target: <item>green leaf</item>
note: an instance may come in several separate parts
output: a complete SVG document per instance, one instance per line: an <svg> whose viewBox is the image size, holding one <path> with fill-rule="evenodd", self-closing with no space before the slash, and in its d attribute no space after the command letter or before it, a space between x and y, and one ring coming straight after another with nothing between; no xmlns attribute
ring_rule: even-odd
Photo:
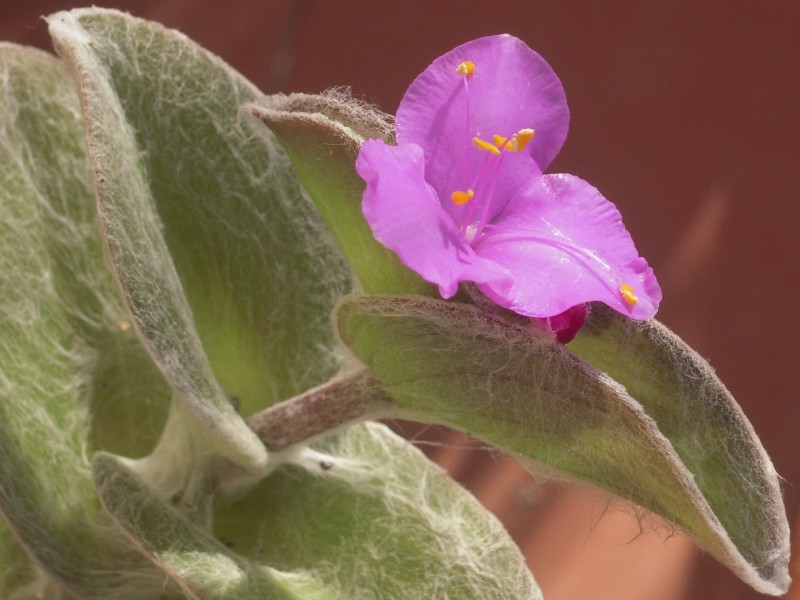
<svg viewBox="0 0 800 600"><path fill-rule="evenodd" d="M719 496L714 483L728 475L726 508L753 492L751 484L740 477L740 462L747 462L751 472L760 471L754 481L776 484L769 461L753 462L753 456L765 458L756 438L749 434L732 443L722 440L728 436L742 436L750 428L729 396L715 395L715 402L727 404L714 410L694 410L698 401L687 394L661 396L660 400L673 406L662 410L655 421L615 380L531 328L505 322L472 306L420 298L355 296L342 300L336 313L341 339L372 371L390 397L401 407L403 417L457 428L521 457L523 463L532 459L599 486L669 519L691 534L698 543L758 591L779 595L788 586L782 508L778 497L767 495L741 502L735 522L723 511L717 515L709 500ZM727 464L694 460L684 464L669 437L684 426L707 435L695 438L696 446L723 444L724 452L736 452ZM752 528L754 536L767 529L774 537L767 542L773 561L766 565L750 552L753 544L739 535ZM689 390L709 384L709 371L702 371L704 384L690 381L699 371L670 371L675 383ZM640 356L637 376L645 378L647 357L656 351L648 346ZM607 362L629 363L609 351ZM659 429L667 412L676 420ZM653 373L657 386L660 375L657 367ZM661 344L656 336L649 344ZM731 426L733 415L740 424Z"/></svg>
<svg viewBox="0 0 800 600"><path fill-rule="evenodd" d="M213 532L207 528L211 519L203 507L181 498L164 498L150 490L127 461L103 452L94 457L93 471L102 503L119 527L188 597L215 600L231 598L366 599L400 598L407 599L450 598L482 600L496 598L538 599L542 597L519 552L499 522L419 451L381 425L372 423L355 427L288 456L288 461L244 495L222 504L213 516Z"/></svg>
<svg viewBox="0 0 800 600"><path fill-rule="evenodd" d="M308 191L325 223L339 243L364 292L378 294L416 294L438 297L435 288L405 266L396 255L376 240L361 212L361 200L365 184L355 171L354 164L361 145L366 138L387 138L393 135L391 123L386 116L342 94L329 93L322 96L295 94L288 96L269 96L256 105L249 105L245 108L273 132L286 150L301 181Z"/></svg>
<svg viewBox="0 0 800 600"><path fill-rule="evenodd" d="M0 44L0 214L0 476L0 508L10 528L37 562L56 580L30 583L35 589L53 591L61 584L83 598L139 598L161 594L160 576L111 526L98 506L85 457L95 444L140 454L150 451L164 422L169 390L131 331L124 330L128 317L104 264L96 227L90 167L85 147L78 98L68 72L56 58L35 50ZM6 584L18 583L15 575Z"/></svg>
<svg viewBox="0 0 800 600"><path fill-rule="evenodd" d="M542 597L520 553L500 523L463 489L429 461L418 450L380 424L370 423L350 428L288 458L291 462L282 466L241 499L219 509L213 523L218 538L226 542L233 551L290 573L306 573L330 590L333 598L428 600L432 598L473 599L533 599Z"/></svg>
<svg viewBox="0 0 800 600"><path fill-rule="evenodd" d="M267 131L243 131L238 107L260 96L253 86L224 63L177 32L109 9L83 9L51 16L49 23L58 51L73 65L78 75L98 187L103 229L113 266L138 329L156 362L203 422L217 430L220 442L251 465L261 461L256 439L249 436L227 402L226 394L239 399L246 415L324 381L338 369L328 318L335 300L351 286L344 261L294 176L288 161Z"/></svg>
<svg viewBox="0 0 800 600"><path fill-rule="evenodd" d="M742 410L706 361L666 327L655 320L642 323L633 321L600 304L594 308L584 327L569 347L571 351L606 372L625 387L655 421L693 477L730 540L725 538L700 540L714 555L727 554L731 556L729 565L744 580L765 593L783 594L788 586L788 566L790 546L789 529L777 476L770 460Z"/></svg>
<svg viewBox="0 0 800 600"><path fill-rule="evenodd" d="M11 597L12 593L33 580L36 574L36 569L21 546L15 539L12 533L6 526L4 522L0 519L0 596L7 598ZM4 51L0 50L0 55Z"/></svg>
<svg viewBox="0 0 800 600"><path fill-rule="evenodd" d="M242 599L289 599L326 598L308 578L301 576L291 577L241 557L215 538L195 517L196 507L185 502L172 504L156 496L123 460L111 454L98 453L93 460L93 470L98 492L104 507L118 525L151 561L166 573L187 598L207 600Z"/></svg>

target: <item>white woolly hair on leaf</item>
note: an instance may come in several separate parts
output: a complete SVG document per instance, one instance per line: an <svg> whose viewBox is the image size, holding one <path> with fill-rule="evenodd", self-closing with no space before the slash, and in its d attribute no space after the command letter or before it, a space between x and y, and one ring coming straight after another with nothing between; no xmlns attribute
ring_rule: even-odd
<svg viewBox="0 0 800 600"><path fill-rule="evenodd" d="M406 598L410 600L478 598L483 599L519 598L538 599L542 597L517 548L497 519L480 506L477 500L446 475L416 448L380 424L368 422L320 440L293 454L293 461L285 463L246 496L227 506L219 506L214 524L219 537L227 536L234 548L248 556L259 557L283 570L305 572L334 590L337 597L365 599ZM258 529L246 526L254 521L261 523Z"/></svg>
<svg viewBox="0 0 800 600"><path fill-rule="evenodd" d="M347 128L350 133L362 141L371 138L379 138L389 142L394 142L395 130L394 116L381 111L367 101L354 97L349 87L334 87L320 94L309 94L299 93L270 95L260 100L257 104L276 111L314 115L327 119L332 124L339 124Z"/></svg>
<svg viewBox="0 0 800 600"><path fill-rule="evenodd" d="M82 135L82 121L74 87L62 64L47 53L0 43L0 153L3 184L0 188L2 297L0 335L0 508L10 527L37 567L26 569L20 551L4 528L0 532L0 552L6 596L45 593L50 597L71 597L69 593L85 598L129 600L163 593L163 579L118 533L98 507L87 463L95 416L92 401L118 374L103 371L102 350L96 344L124 336L118 324L128 319L104 267L95 224L90 170ZM153 440L146 433L136 446L144 448ZM134 362L142 358L141 350L130 357Z"/></svg>
<svg viewBox="0 0 800 600"><path fill-rule="evenodd" d="M622 335L622 342L601 342L592 355L609 372L604 372L534 330L499 319L472 306L414 297L350 296L339 302L336 314L341 338L374 372L391 398L403 409L402 417L451 426L512 452L522 454L601 487L665 517L692 534L696 542L758 591L779 595L788 585L788 526L771 464L738 406L704 362L658 323L637 324L614 314L625 325L607 330L609 336ZM603 335L606 311L595 310L601 321L588 325L587 336ZM696 455L683 438L694 431L688 442L704 439L709 446ZM645 345L643 365L637 364L636 345ZM728 487L728 493L719 498L719 486ZM703 456L713 456L716 462L705 462ZM617 375L627 388L607 373Z"/></svg>
<svg viewBox="0 0 800 600"><path fill-rule="evenodd" d="M789 528L781 495L779 478L772 463L744 412L709 364L669 329L654 319L641 323L622 318L610 309L599 306L594 309L582 332L570 346L574 352L605 370L625 386L664 432L718 519L725 559L720 559L745 581L763 593L780 594L789 586L788 566L790 547ZM720 548L711 550L719 559Z"/></svg>
<svg viewBox="0 0 800 600"><path fill-rule="evenodd" d="M105 234L119 282L135 317L134 324L158 365L213 438L258 471L264 464L255 444L208 375L207 360L219 385L242 401L245 413L295 393L335 371L337 358L327 316L336 296L346 289L348 277L330 239L300 189L283 154L268 136L254 136L247 140L235 130L239 105L258 96L256 90L228 67L180 35L110 10L63 12L50 20L62 53L81 71ZM92 32L92 47L79 46L67 32L76 28Z"/></svg>

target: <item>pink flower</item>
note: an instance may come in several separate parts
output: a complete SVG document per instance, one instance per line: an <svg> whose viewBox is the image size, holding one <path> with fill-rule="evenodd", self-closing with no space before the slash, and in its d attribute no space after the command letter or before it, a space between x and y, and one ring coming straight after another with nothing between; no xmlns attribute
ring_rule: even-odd
<svg viewBox="0 0 800 600"><path fill-rule="evenodd" d="M541 174L563 145L568 127L569 115L563 88L548 63L517 38L502 34L470 41L438 58L413 81L396 114L397 147L376 139L364 142L355 167L367 184L361 209L376 238L423 278L437 285L444 299L454 295L461 281L475 282L482 293L503 308L556 325L571 339L585 316L584 304L597 300L634 319L647 320L656 312L662 293L647 260L639 256L615 206L585 181L568 174Z"/></svg>

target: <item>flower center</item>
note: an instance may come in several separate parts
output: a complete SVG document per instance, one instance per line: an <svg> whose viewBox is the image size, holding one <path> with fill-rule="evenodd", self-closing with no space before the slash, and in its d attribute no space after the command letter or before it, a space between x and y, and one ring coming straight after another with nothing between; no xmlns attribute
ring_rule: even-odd
<svg viewBox="0 0 800 600"><path fill-rule="evenodd" d="M451 201L458 206L469 204L462 223L461 228L468 243L472 243L481 233L487 224L491 202L505 152L519 153L523 151L534 136L534 129L524 128L509 136L494 134L491 142L477 137L471 138L476 148L487 153L486 157L478 171L466 190L456 190L451 193ZM476 65L471 61L463 61L456 68L457 73L462 77L466 99L467 134L471 136L471 115L469 87L467 80L475 73Z"/></svg>
<svg viewBox="0 0 800 600"><path fill-rule="evenodd" d="M508 138L495 133L492 143L474 136L473 145L480 150L485 151L489 154L477 174L466 191L456 190L451 193L451 200L457 205L461 206L471 201L476 195L475 188L484 189L488 182L489 190L493 190L503 153L507 151L518 153L523 151L534 135L534 130L525 128ZM477 202L488 205L489 198L480 195Z"/></svg>

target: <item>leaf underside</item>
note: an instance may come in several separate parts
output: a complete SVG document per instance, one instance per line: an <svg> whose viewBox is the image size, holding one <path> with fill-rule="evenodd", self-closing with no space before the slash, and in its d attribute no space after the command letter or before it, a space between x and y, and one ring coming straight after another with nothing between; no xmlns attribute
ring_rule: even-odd
<svg viewBox="0 0 800 600"><path fill-rule="evenodd" d="M158 499L123 461L109 454L96 455L93 467L101 500L115 521L141 550L179 585L187 597L218 600L238 598L313 599L343 598L474 599L508 598L537 599L542 597L518 550L497 521L482 509L475 499L424 458L418 450L379 424L362 424L319 443L280 468L238 500L223 502L214 515L214 538L194 505Z"/></svg>
<svg viewBox="0 0 800 600"><path fill-rule="evenodd" d="M682 362L693 361L694 371L672 371L670 384L663 384L661 401L673 407L657 413L657 420L629 393L642 391L632 384L627 390L601 371L534 330L497 319L472 306L414 297L353 296L342 300L336 312L342 341L371 369L390 397L404 410L404 417L457 428L523 458L522 464L531 459L598 486L661 515L690 533L698 543L760 592L780 594L788 587L785 518L779 495L766 493L777 489L774 471L738 407L708 369L700 371L700 359L683 351ZM724 445L720 451L734 453L727 462L698 460L687 443L680 447L686 459L677 452L674 444L687 429L714 433L708 444L721 444L720 438L730 434L737 442ZM608 363L630 365L656 355L653 347L642 355L615 345ZM641 367L631 380L668 381L665 370L675 367L668 362ZM694 410L701 388L715 391L716 410ZM718 483L725 476L729 500L721 506ZM755 490L742 476L742 468L755 484ZM714 450L699 449L706 456ZM701 424L686 421L704 419ZM701 371L701 380L692 376Z"/></svg>
<svg viewBox="0 0 800 600"><path fill-rule="evenodd" d="M283 466L243 499L218 510L214 529L238 552L284 570L308 572L343 598L473 599L508 598L538 598L542 597L519 551L501 525L475 499L416 449L380 424L368 423L316 443L296 463Z"/></svg>
<svg viewBox="0 0 800 600"><path fill-rule="evenodd" d="M126 597L116 572L124 570L142 593L162 589L160 576L109 523L99 509L85 456L89 446L104 447L137 455L150 451L163 424L170 391L126 324L128 318L104 264L94 218L94 200L78 100L71 79L61 62L42 52L4 44L0 48L0 163L3 167L3 184L0 188L0 297L0 510L27 550L62 585L85 598ZM3 564L7 585L19 585L20 562L12 558Z"/></svg>
<svg viewBox="0 0 800 600"><path fill-rule="evenodd" d="M238 107L259 97L256 89L231 68L177 32L111 10L89 9L56 14L48 20L58 51L77 69L89 131L92 156L99 183L101 218L112 264L141 334L159 366L178 390L205 397L202 403L225 422L231 417L218 388L239 401L242 414L252 413L324 381L337 370L338 362L330 349L335 343L327 320L335 300L350 287L350 276L338 251L292 173L287 160L268 134L245 129Z"/></svg>

